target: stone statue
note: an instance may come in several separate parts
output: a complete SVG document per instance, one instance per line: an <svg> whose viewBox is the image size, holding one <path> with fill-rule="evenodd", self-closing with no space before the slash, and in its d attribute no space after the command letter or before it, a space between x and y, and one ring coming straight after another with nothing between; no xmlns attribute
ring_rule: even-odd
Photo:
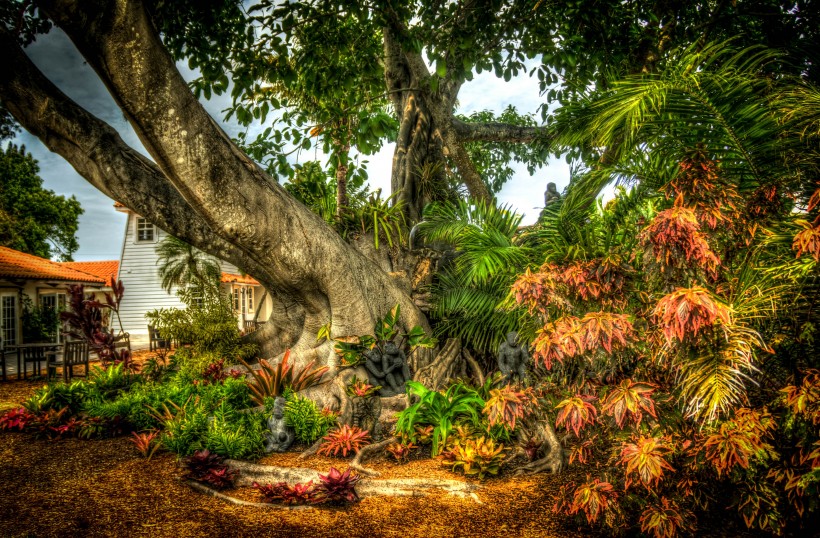
<svg viewBox="0 0 820 538"><path fill-rule="evenodd" d="M511 384L515 378L520 383L524 383L528 376L527 365L529 358L527 346L521 345L518 341L518 332L512 331L507 334L504 342L499 346L498 355L498 366L503 376L501 382L503 384Z"/></svg>
<svg viewBox="0 0 820 538"><path fill-rule="evenodd" d="M544 203L545 207L549 205L553 202L560 199L560 195L557 190L556 184L553 182L548 182L546 190L544 194Z"/></svg>
<svg viewBox="0 0 820 538"><path fill-rule="evenodd" d="M365 364L371 384L383 386L378 393L383 397L389 397L404 393L406 381L411 379L410 373L405 353L392 342L386 342L383 347L384 351L380 351L378 347L366 353L366 360Z"/></svg>
<svg viewBox="0 0 820 538"><path fill-rule="evenodd" d="M381 425L379 421L382 409L381 398L375 395L366 398L360 397L355 397L351 398L351 419L350 424L370 432L372 441L378 441L381 437Z"/></svg>
<svg viewBox="0 0 820 538"><path fill-rule="evenodd" d="M268 422L269 433L266 434L266 442L265 449L266 453L275 452L284 452L290 447L295 438L295 433L292 428L287 426L284 417L285 398L281 397L275 397L273 413Z"/></svg>

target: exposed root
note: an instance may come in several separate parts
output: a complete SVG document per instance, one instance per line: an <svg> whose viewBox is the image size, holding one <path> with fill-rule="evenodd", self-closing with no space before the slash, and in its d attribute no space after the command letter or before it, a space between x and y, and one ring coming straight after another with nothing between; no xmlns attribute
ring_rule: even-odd
<svg viewBox="0 0 820 538"><path fill-rule="evenodd" d="M305 505L291 506L268 503L258 503L241 500L219 492L203 484L190 480L183 481L197 491L210 495L218 499L240 506L248 506L262 508L272 508L284 510L300 510L313 509L313 506Z"/></svg>
<svg viewBox="0 0 820 538"><path fill-rule="evenodd" d="M565 460L563 450L559 446L558 450L550 450L547 455L539 459L533 461L520 467L516 471L516 475L525 474L534 474L549 471L553 474L557 474L563 470L565 466Z"/></svg>
<svg viewBox="0 0 820 538"><path fill-rule="evenodd" d="M312 445L300 454L298 458L301 460L306 459L316 454L322 445L323 439L319 439Z"/></svg>
<svg viewBox="0 0 820 538"><path fill-rule="evenodd" d="M361 498L378 495L389 496L407 496L416 497L425 496L432 491L443 491L451 495L481 503L476 492L480 487L465 481L428 478L384 479L362 478L356 486L356 490ZM240 471L236 484L240 486L249 486L256 482L263 484L281 482L295 483L299 482L303 483L311 480L319 482L318 471L308 468L294 468L269 466L231 460L226 460L227 464ZM232 503L253 506L271 506L267 504L251 503L232 498L200 484L191 485L195 488ZM377 444L386 446L387 442L396 439L389 439ZM350 468L357 469L351 463Z"/></svg>
<svg viewBox="0 0 820 538"><path fill-rule="evenodd" d="M465 348L461 351L467 363L473 370L476 376L479 387L483 386L485 382L485 377L481 368L481 367L469 351Z"/></svg>
<svg viewBox="0 0 820 538"><path fill-rule="evenodd" d="M363 466L362 464L364 460L382 452L386 447L392 443L398 442L398 438L394 437L390 437L377 443L371 444L361 448L349 465L349 467L367 476L380 476L379 472Z"/></svg>

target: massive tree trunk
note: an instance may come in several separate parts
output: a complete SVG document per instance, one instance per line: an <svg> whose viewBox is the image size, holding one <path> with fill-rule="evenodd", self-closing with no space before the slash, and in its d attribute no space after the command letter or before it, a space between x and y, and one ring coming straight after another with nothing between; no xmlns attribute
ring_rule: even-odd
<svg viewBox="0 0 820 538"><path fill-rule="evenodd" d="M405 49L399 36L406 30L394 19L394 26L384 28L384 58L386 87L400 125L392 164L391 185L396 201L404 204L406 215L412 223L418 221L425 204L435 197L435 190L442 187L445 171L441 164L448 161L473 198L489 201L492 197L486 183L472 163L464 144L473 141L501 141L519 143L533 142L544 130L539 128L513 126L499 123L469 124L454 118L454 112L458 93L464 81L453 75L442 77L430 74L420 52ZM447 59L448 73L454 73L453 65L462 61L458 56Z"/></svg>
<svg viewBox="0 0 820 538"><path fill-rule="evenodd" d="M273 355L293 347L295 359L303 363L313 359L334 365L335 356L328 342L316 344L318 328L332 322L332 336L371 333L375 319L400 303L405 325L429 326L408 295L384 272L349 246L316 215L299 203L235 146L194 97L166 51L141 2L130 0L44 0L37 4L62 28L101 78L156 163L152 163L127 146L110 126L88 113L63 94L38 71L7 32L0 28L4 58L0 76L0 99L22 125L75 167L81 175L107 195L125 204L170 233L232 263L259 280L275 299L275 315L257 337L263 340L265 354Z"/></svg>

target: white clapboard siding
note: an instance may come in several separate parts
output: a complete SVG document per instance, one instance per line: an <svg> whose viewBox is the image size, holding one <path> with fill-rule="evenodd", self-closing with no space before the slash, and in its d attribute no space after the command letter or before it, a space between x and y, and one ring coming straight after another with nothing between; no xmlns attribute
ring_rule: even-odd
<svg viewBox="0 0 820 538"><path fill-rule="evenodd" d="M145 313L155 309L185 307L175 293L169 294L161 287L161 279L158 274L158 256L155 251L156 244L168 234L156 227L155 242L136 242L136 216L129 210L119 268L119 279L124 283L124 294L120 309L120 315L125 331L136 337L147 336L148 332Z"/></svg>

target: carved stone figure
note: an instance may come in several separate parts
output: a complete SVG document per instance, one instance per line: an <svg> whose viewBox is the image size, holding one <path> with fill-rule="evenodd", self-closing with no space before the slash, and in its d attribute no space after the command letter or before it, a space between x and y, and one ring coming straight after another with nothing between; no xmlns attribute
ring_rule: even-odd
<svg viewBox="0 0 820 538"><path fill-rule="evenodd" d="M266 453L274 452L283 452L287 450L294 441L295 435L293 429L287 426L284 417L285 398L281 397L277 397L274 401L274 407L272 416L268 421L268 427L270 431L266 435L266 442L265 449Z"/></svg>
<svg viewBox="0 0 820 538"><path fill-rule="evenodd" d="M404 393L406 381L411 379L406 356L393 342L385 342L383 352L377 347L367 353L365 365L371 384L381 385L380 396L389 397Z"/></svg>
<svg viewBox="0 0 820 538"><path fill-rule="evenodd" d="M528 378L527 364L529 360L529 355L526 346L518 342L518 332L512 331L507 334L504 342L499 346L498 355L498 366L503 376L502 380L502 384L508 384L516 380L520 383L524 383Z"/></svg>
<svg viewBox="0 0 820 538"><path fill-rule="evenodd" d="M553 202L560 199L560 195L557 190L556 184L553 182L548 182L546 190L544 194L544 203L545 207L549 205Z"/></svg>
<svg viewBox="0 0 820 538"><path fill-rule="evenodd" d="M367 397L351 397L352 415L351 425L370 432L371 439L375 441L379 440L381 436L381 426L379 421L382 409L381 398L375 395Z"/></svg>

